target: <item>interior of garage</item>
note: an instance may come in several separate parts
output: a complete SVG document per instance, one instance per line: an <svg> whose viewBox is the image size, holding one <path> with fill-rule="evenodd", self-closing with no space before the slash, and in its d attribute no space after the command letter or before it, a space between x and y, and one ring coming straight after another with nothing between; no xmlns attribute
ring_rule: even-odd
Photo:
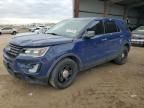
<svg viewBox="0 0 144 108"><path fill-rule="evenodd" d="M144 8L144 0L74 0L74 17L108 17L112 18L123 19L128 22L129 27L133 28L137 27L141 25L144 25L144 14L143 16Z"/></svg>

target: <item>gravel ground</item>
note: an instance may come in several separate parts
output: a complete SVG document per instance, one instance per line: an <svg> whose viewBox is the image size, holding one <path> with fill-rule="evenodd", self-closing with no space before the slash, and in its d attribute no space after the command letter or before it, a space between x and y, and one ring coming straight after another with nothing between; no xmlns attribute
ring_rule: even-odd
<svg viewBox="0 0 144 108"><path fill-rule="evenodd" d="M0 108L144 108L144 48L140 47L132 47L127 64L120 66L112 63L108 63L101 65L89 70L82 72L78 75L74 84L70 87L66 89L62 90L58 90L53 88L49 86L33 85L20 80L15 79L8 74L2 63L2 52L3 48L9 40L11 36L5 35L0 36L0 57L1 55L0 62Z"/></svg>

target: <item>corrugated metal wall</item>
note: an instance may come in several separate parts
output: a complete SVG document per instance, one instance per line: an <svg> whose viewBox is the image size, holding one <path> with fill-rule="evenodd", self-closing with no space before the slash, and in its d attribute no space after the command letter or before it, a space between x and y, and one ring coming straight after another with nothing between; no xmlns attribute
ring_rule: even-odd
<svg viewBox="0 0 144 108"><path fill-rule="evenodd" d="M103 17L104 15L104 3L103 1L95 0L80 0L80 7L79 11L80 9L79 17ZM124 15L124 7L119 5L113 4L112 4L109 9L109 10L108 14L109 13L108 17L114 18L123 19ZM132 9L128 11L128 18L130 22L131 27L132 26L136 26L136 25L138 22L138 17L139 15L137 11L133 9L132 11Z"/></svg>
<svg viewBox="0 0 144 108"><path fill-rule="evenodd" d="M90 17L92 16L97 17L102 17L103 16L104 8L104 2L101 2L97 0L80 0L80 11L79 16L82 17Z"/></svg>

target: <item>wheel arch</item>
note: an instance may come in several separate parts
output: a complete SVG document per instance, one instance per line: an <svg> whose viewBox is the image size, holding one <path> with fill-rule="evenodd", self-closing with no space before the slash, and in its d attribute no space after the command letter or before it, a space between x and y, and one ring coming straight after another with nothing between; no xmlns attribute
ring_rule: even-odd
<svg viewBox="0 0 144 108"><path fill-rule="evenodd" d="M17 33L17 31L13 31L12 33Z"/></svg>
<svg viewBox="0 0 144 108"><path fill-rule="evenodd" d="M126 43L123 45L128 48L128 51L130 51L130 44Z"/></svg>
<svg viewBox="0 0 144 108"><path fill-rule="evenodd" d="M64 57L67 58L71 59L77 63L78 67L79 71L80 69L81 65L80 67L81 62L78 57L71 55L69 56Z"/></svg>
<svg viewBox="0 0 144 108"><path fill-rule="evenodd" d="M80 59L77 55L71 53L69 54L65 54L57 58L50 68L47 74L48 80L49 78L51 74L51 73L56 65L62 60L66 58L69 58L73 60L77 63L79 71L81 70L82 64L81 60Z"/></svg>

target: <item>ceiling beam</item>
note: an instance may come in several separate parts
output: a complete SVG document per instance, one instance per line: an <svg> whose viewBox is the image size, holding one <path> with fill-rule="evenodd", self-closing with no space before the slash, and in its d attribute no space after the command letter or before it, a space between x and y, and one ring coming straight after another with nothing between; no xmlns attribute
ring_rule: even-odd
<svg viewBox="0 0 144 108"><path fill-rule="evenodd" d="M129 8L133 8L137 7L142 6L144 5L144 2L139 2L137 3L131 4L131 5L127 7Z"/></svg>
<svg viewBox="0 0 144 108"><path fill-rule="evenodd" d="M113 3L117 3L123 1L125 0L123 0L111 0L109 1Z"/></svg>

